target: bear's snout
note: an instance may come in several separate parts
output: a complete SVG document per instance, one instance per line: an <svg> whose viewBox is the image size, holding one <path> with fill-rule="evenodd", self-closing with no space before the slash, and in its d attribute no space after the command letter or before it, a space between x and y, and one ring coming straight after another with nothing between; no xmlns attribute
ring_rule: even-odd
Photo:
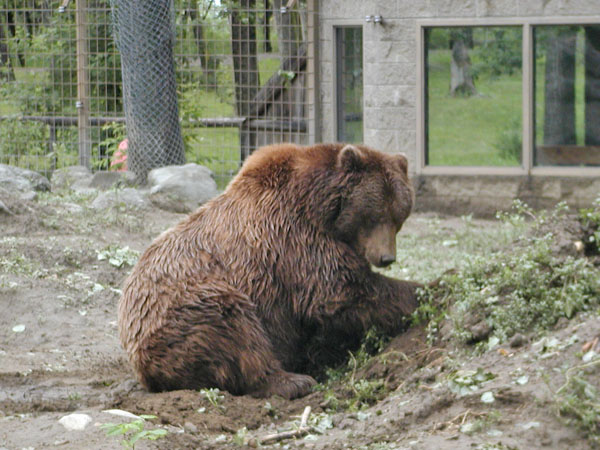
<svg viewBox="0 0 600 450"><path fill-rule="evenodd" d="M384 255L381 257L379 267L386 267L390 265L396 261L396 256L392 254L386 254L388 255Z"/></svg>

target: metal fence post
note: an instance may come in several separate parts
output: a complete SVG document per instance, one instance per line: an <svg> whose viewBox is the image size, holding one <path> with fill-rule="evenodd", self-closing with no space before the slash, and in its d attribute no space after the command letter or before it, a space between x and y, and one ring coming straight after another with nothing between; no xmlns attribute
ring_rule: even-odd
<svg viewBox="0 0 600 450"><path fill-rule="evenodd" d="M77 93L78 97L76 104L78 115L78 138L79 164L86 167L90 168L91 162L91 145L89 121L90 114L89 101L88 47L87 26L87 0L77 0L76 9L76 56L77 78Z"/></svg>

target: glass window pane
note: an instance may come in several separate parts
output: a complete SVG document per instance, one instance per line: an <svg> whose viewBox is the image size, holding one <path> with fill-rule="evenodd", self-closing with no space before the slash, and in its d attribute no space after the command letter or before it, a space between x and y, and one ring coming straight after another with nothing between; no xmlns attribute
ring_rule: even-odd
<svg viewBox="0 0 600 450"><path fill-rule="evenodd" d="M600 166L600 26L534 26L535 52L535 139L534 164L540 166Z"/></svg>
<svg viewBox="0 0 600 450"><path fill-rule="evenodd" d="M336 87L337 93L337 137L338 141L359 143L363 141L363 78L362 27L344 27L336 29L336 55L337 83Z"/></svg>
<svg viewBox="0 0 600 450"><path fill-rule="evenodd" d="M425 66L426 100L426 161L427 165L466 166L517 166L521 164L522 136L522 28L517 26L503 27L436 27L426 29L426 62Z"/></svg>

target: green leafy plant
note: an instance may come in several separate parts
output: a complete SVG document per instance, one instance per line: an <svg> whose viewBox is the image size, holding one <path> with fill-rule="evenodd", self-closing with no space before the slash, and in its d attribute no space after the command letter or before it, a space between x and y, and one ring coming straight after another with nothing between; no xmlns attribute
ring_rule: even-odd
<svg viewBox="0 0 600 450"><path fill-rule="evenodd" d="M159 428L150 430L146 430L145 428L147 421L157 417L153 415L141 415L136 419L135 419L130 422L117 424L113 423L106 423L101 425L101 428L106 431L107 436L122 436L126 437L120 442L124 447L134 449L137 441L142 440L149 440L153 441L165 437L168 433L167 429Z"/></svg>
<svg viewBox="0 0 600 450"><path fill-rule="evenodd" d="M600 253L600 197L598 197L591 208L582 209L579 214L579 218L584 228L586 229L588 236L585 246L594 253Z"/></svg>
<svg viewBox="0 0 600 450"><path fill-rule="evenodd" d="M99 155L103 155L103 157L93 161L94 168L98 170L105 170L109 169L109 163L112 157L118 149L119 145L126 137L125 123L114 122L110 122L102 126L101 131L101 135L103 138L97 145Z"/></svg>
<svg viewBox="0 0 600 450"><path fill-rule="evenodd" d="M122 247L115 245L110 245L97 253L97 259L101 261L107 260L109 264L119 268L123 267L124 265L133 266L137 261L139 257L139 252L131 249L128 246Z"/></svg>
<svg viewBox="0 0 600 450"><path fill-rule="evenodd" d="M597 368L600 364L600 358L597 357L591 361L571 368L566 372L566 382L556 391L555 398L559 416L564 418L585 433L589 441L597 445L600 444L600 394L596 376L597 372Z"/></svg>
<svg viewBox="0 0 600 450"><path fill-rule="evenodd" d="M473 370L459 370L451 373L448 379L448 385L451 391L460 396L468 395L480 388L485 383L492 380L496 377L493 373L487 372L480 368Z"/></svg>
<svg viewBox="0 0 600 450"><path fill-rule="evenodd" d="M553 210L546 213L535 213L520 201L515 205L516 213L500 215L501 219L513 222L531 219L531 232L512 244L512 250L497 251L486 255L468 256L463 270L443 277L439 286L427 293L431 296L444 299L447 317L453 322L453 335L463 342L471 341L473 337L468 321L477 316L490 327L492 336L500 342L518 332L540 331L553 326L560 317L570 318L579 311L589 310L600 303L600 273L588 259L553 254L552 247L555 237L549 226L558 222L567 209L561 203ZM434 315L439 318L441 314L430 304L420 311L421 316Z"/></svg>
<svg viewBox="0 0 600 450"><path fill-rule="evenodd" d="M223 408L222 403L224 399L224 394L223 396L218 388L206 388L200 390L200 394L207 399L210 404L215 408L222 410Z"/></svg>

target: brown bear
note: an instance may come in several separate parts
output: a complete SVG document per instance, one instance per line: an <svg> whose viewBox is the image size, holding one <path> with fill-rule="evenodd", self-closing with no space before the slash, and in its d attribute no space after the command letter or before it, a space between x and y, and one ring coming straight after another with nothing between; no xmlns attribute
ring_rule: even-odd
<svg viewBox="0 0 600 450"><path fill-rule="evenodd" d="M308 394L315 381L311 376L295 373L310 363L312 354L319 355L314 343L329 346L360 338L372 325L389 332L397 331L416 307L416 283L394 280L372 270L372 266L385 267L396 260L396 235L412 209L413 192L407 176L407 159L402 155L385 154L361 145L323 144L306 147L284 144L261 148L249 157L223 194L199 208L186 219L157 238L143 254L125 283L119 309L119 336L141 383L151 391L216 387L236 395L243 394L264 397L276 394L290 399Z"/></svg>

